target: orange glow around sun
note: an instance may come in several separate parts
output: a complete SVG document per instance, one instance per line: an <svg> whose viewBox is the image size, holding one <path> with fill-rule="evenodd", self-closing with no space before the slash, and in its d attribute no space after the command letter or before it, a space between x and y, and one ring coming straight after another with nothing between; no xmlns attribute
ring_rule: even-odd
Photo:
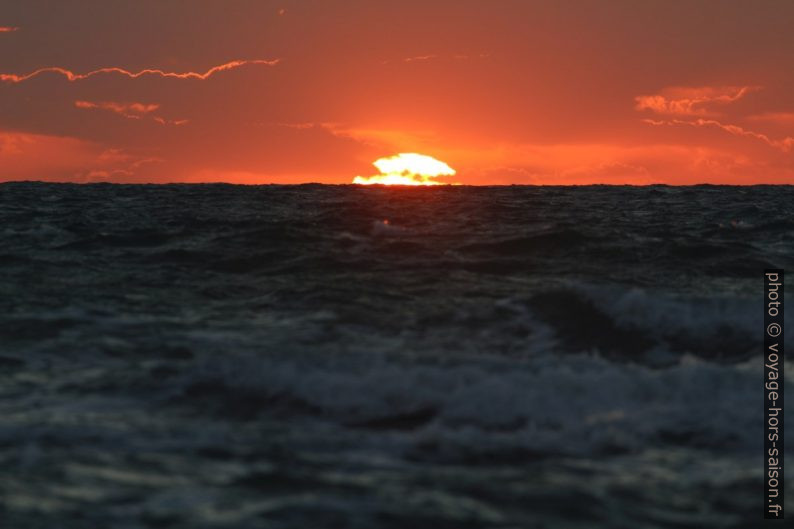
<svg viewBox="0 0 794 529"><path fill-rule="evenodd" d="M424 186L443 185L445 184L434 179L443 176L454 176L457 172L447 164L430 156L414 153L400 153L394 156L377 159L373 164L382 174L366 177L356 176L353 181L354 184L373 185L371 184Z"/></svg>

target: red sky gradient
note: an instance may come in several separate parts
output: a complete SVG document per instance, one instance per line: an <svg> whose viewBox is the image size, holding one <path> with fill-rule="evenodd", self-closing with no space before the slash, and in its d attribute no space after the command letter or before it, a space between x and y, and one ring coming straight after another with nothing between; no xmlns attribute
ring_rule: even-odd
<svg viewBox="0 0 794 529"><path fill-rule="evenodd" d="M373 160L403 151L432 155L458 170L453 181L468 184L590 184L794 183L794 1L747 1L593 0L337 0L211 0L61 1L27 0L0 4L0 181L17 180L142 182L349 183L356 175L374 175Z"/></svg>

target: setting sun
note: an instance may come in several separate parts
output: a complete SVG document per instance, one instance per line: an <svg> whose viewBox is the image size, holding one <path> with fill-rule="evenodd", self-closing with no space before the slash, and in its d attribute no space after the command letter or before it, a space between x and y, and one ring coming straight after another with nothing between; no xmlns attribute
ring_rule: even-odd
<svg viewBox="0 0 794 529"><path fill-rule="evenodd" d="M352 183L367 185L375 184L424 186L445 185L445 183L434 180L442 176L454 176L457 172L447 164L430 156L414 153L400 153L394 156L377 159L373 164L382 174L366 177L356 176Z"/></svg>

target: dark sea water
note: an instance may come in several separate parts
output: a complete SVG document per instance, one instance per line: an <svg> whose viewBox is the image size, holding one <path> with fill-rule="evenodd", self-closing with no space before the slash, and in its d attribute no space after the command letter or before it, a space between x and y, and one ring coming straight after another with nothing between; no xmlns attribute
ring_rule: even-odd
<svg viewBox="0 0 794 529"><path fill-rule="evenodd" d="M0 525L5 528L402 528L750 528L762 525L762 292L764 267L794 269L794 187L527 187L411 189L343 186L138 186L15 183L0 185ZM789 427L786 448L790 460L794 434Z"/></svg>

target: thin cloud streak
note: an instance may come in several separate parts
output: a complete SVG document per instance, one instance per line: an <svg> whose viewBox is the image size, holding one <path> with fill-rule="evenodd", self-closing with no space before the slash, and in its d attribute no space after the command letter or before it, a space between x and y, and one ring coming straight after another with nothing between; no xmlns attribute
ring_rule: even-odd
<svg viewBox="0 0 794 529"><path fill-rule="evenodd" d="M152 103L151 104L136 102L131 103L113 102L95 102L78 100L73 103L76 108L90 110L105 110L116 114L128 119L139 120L143 118L148 118L157 123L164 125L183 125L189 122L187 119L171 120L155 115L150 117L150 114L158 110L161 105Z"/></svg>
<svg viewBox="0 0 794 529"><path fill-rule="evenodd" d="M422 61L426 61L439 58L439 56L438 55L430 54L431 55L426 55L410 57L403 59L403 62L409 63L412 62Z"/></svg>
<svg viewBox="0 0 794 529"><path fill-rule="evenodd" d="M751 121L758 121L772 123L782 125L794 125L794 112L767 112L749 116L747 119Z"/></svg>
<svg viewBox="0 0 794 529"><path fill-rule="evenodd" d="M118 114L128 118L138 119L143 115L156 111L160 108L160 104L130 103L106 102L94 102L78 100L74 103L76 108L85 109L98 109L107 110Z"/></svg>
<svg viewBox="0 0 794 529"><path fill-rule="evenodd" d="M170 72L158 69L146 69L134 72L117 67L110 67L93 70L82 75L61 67L45 67L23 75L16 74L0 73L0 81L14 84L24 82L45 73L54 73L64 76L68 81L73 82L87 79L94 76L104 74L117 74L134 79L149 75L167 78L205 80L218 73L242 67L248 65L259 65L274 66L280 63L280 59L266 60L259 59L255 60L236 60L213 67L203 73L193 72Z"/></svg>
<svg viewBox="0 0 794 529"><path fill-rule="evenodd" d="M728 104L738 101L750 93L759 90L761 87L751 86L743 86L741 87L725 87L671 88L659 94L638 96L635 98L636 110L648 110L658 114L679 115L693 115L706 116L712 113L705 106L715 104Z"/></svg>
<svg viewBox="0 0 794 529"><path fill-rule="evenodd" d="M9 33L18 31L21 28L17 27L5 26L0 26L0 33Z"/></svg>
<svg viewBox="0 0 794 529"><path fill-rule="evenodd" d="M404 63L408 64L415 63L420 63L434 61L465 61L477 59L486 59L491 57L491 53L466 54L458 53L450 55L429 54L406 57L394 60L382 60L380 64Z"/></svg>
<svg viewBox="0 0 794 529"><path fill-rule="evenodd" d="M714 127L725 131L733 135L754 138L784 152L790 152L794 146L794 137L788 137L778 140L773 139L765 134L745 129L737 125L723 123L716 120L699 118L694 120L682 120L678 119L668 120L660 120L644 119L643 122L656 126L671 125L685 125L697 127Z"/></svg>

